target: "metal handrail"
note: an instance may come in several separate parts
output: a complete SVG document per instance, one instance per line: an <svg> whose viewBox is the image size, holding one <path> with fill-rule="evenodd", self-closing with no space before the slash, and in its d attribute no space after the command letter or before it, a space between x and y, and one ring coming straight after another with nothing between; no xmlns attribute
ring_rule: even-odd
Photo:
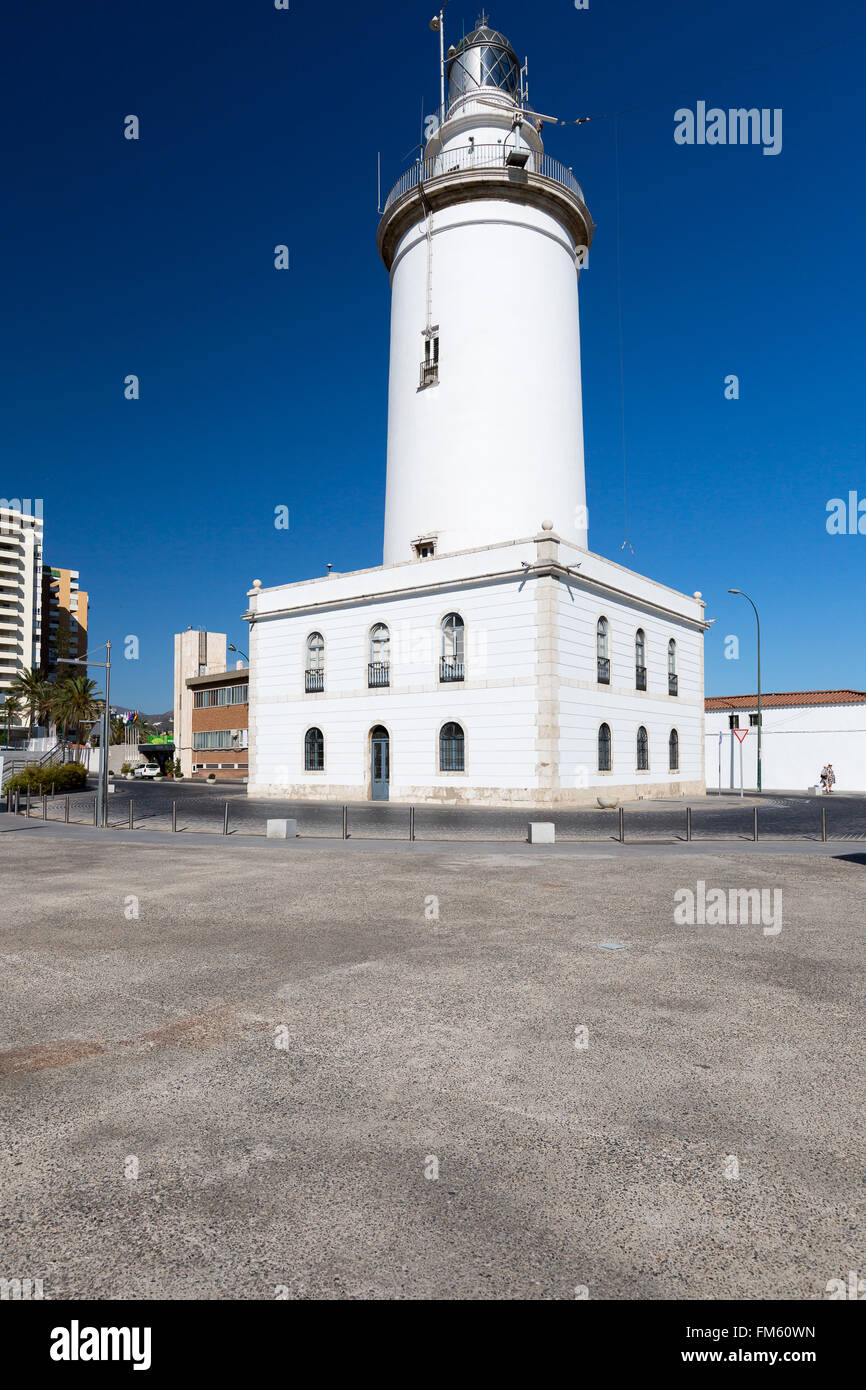
<svg viewBox="0 0 866 1390"><path fill-rule="evenodd" d="M448 149L432 157L419 161L398 180L389 193L384 205L384 213L398 199L422 182L463 172L471 173L486 169L506 169L508 155L513 152L513 146L495 145L469 145ZM558 183L584 202L583 192L571 169L546 154L539 155L530 150L524 172L533 173Z"/></svg>

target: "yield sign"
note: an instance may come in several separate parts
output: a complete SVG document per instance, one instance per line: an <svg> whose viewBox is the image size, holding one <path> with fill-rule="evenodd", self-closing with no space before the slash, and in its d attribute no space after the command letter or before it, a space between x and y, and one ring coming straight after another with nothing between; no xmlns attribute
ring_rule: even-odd
<svg viewBox="0 0 866 1390"><path fill-rule="evenodd" d="M733 731L741 744L742 744L750 729L746 728L742 730L734 729Z"/></svg>

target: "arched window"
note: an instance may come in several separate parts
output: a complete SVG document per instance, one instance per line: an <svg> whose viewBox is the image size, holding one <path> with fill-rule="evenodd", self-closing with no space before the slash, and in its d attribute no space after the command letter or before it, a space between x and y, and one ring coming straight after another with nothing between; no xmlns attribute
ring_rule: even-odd
<svg viewBox="0 0 866 1390"><path fill-rule="evenodd" d="M649 768L649 751L647 730L644 726L640 726L637 731L636 748L636 765L638 771L647 771Z"/></svg>
<svg viewBox="0 0 866 1390"><path fill-rule="evenodd" d="M373 626L370 633L370 644L368 674L368 687L374 687L390 686L390 636L388 627L381 623Z"/></svg>
<svg viewBox="0 0 866 1390"><path fill-rule="evenodd" d="M635 684L637 689L646 691L647 687L646 652L646 638L644 630L639 628L635 635Z"/></svg>
<svg viewBox="0 0 866 1390"><path fill-rule="evenodd" d="M440 733L440 772L461 772L465 770L465 740L463 728L457 722L448 722L442 726Z"/></svg>
<svg viewBox="0 0 866 1390"><path fill-rule="evenodd" d="M598 735L598 771L608 773L611 769L611 731L608 723L602 723L599 728Z"/></svg>
<svg viewBox="0 0 866 1390"><path fill-rule="evenodd" d="M675 729L671 729L669 737L668 747L669 757L669 772L679 772L679 746L678 731Z"/></svg>
<svg viewBox="0 0 866 1390"><path fill-rule="evenodd" d="M321 633L313 632L308 636L306 646L305 688L307 692L323 691L324 687L324 656L325 644Z"/></svg>
<svg viewBox="0 0 866 1390"><path fill-rule="evenodd" d="M306 771L324 770L324 738L322 732L319 728L314 727L307 730L304 745Z"/></svg>
<svg viewBox="0 0 866 1390"><path fill-rule="evenodd" d="M606 617L599 617L597 624L597 678L599 683L610 684L609 634L609 625Z"/></svg>
<svg viewBox="0 0 866 1390"><path fill-rule="evenodd" d="M440 661L440 681L459 681L464 679L465 626L462 617L456 613L450 613L443 620L441 625L442 639L442 647Z"/></svg>
<svg viewBox="0 0 866 1390"><path fill-rule="evenodd" d="M677 659L677 645L675 640L671 638L668 644L668 681L669 695L677 696L678 692Z"/></svg>

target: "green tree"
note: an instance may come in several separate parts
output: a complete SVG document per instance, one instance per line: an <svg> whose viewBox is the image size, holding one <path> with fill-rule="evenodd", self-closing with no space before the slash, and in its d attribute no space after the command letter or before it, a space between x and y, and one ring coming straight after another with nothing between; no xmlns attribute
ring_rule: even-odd
<svg viewBox="0 0 866 1390"><path fill-rule="evenodd" d="M10 694L20 702L20 706L28 715L30 736L32 736L34 726L47 721L52 703L53 687L46 680L41 670L34 668L22 672L15 677L10 686Z"/></svg>
<svg viewBox="0 0 866 1390"><path fill-rule="evenodd" d="M82 736L82 725L100 717L103 703L97 696L96 684L85 675L76 675L64 679L53 686L52 713L62 734L62 741L65 742L70 731L74 731L77 743L81 744L89 741L90 735Z"/></svg>
<svg viewBox="0 0 866 1390"><path fill-rule="evenodd" d="M19 699L10 693L7 693L3 706L3 738L4 744L8 744L10 726L21 712L21 704Z"/></svg>

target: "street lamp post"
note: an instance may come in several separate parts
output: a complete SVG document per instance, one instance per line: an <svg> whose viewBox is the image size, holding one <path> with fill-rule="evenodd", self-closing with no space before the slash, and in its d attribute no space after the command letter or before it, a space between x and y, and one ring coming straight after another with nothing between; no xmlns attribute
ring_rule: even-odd
<svg viewBox="0 0 866 1390"><path fill-rule="evenodd" d="M239 649L233 644L229 644L228 649L229 651L234 652L243 657L249 662L249 658L248 654L244 652Z"/></svg>
<svg viewBox="0 0 866 1390"><path fill-rule="evenodd" d="M759 794L762 789L762 723L761 700L761 659L760 622L757 608L750 596L738 589L728 589L729 593L739 595L747 599L755 613L757 628L757 721L757 787Z"/></svg>
<svg viewBox="0 0 866 1390"><path fill-rule="evenodd" d="M105 697L100 744L100 769L98 791L97 824L103 829L107 826L108 767L110 727L110 700L111 640L104 644L106 648L106 662L102 663L86 659L58 658L58 664L77 664L85 667L94 666L104 669L106 673L105 686Z"/></svg>

